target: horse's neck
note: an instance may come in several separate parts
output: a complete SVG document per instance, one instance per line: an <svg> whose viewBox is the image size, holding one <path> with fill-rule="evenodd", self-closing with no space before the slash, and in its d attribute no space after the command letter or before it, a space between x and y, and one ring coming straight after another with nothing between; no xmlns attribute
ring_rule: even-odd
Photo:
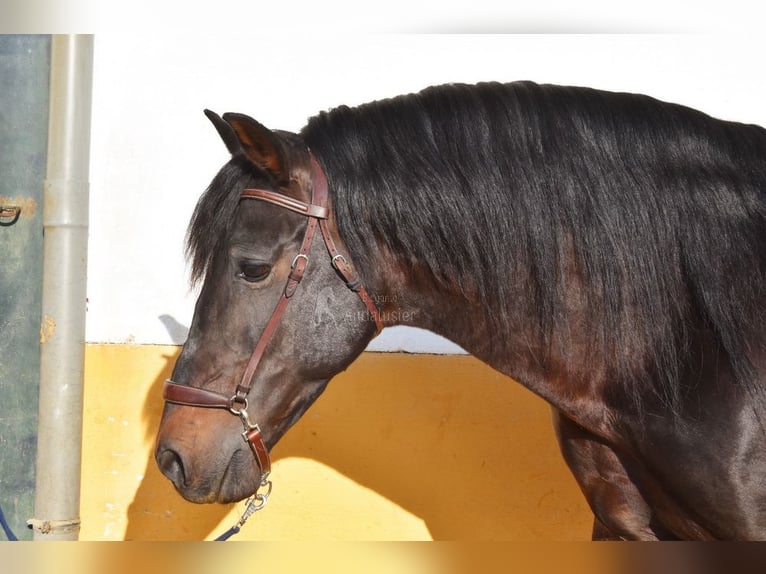
<svg viewBox="0 0 766 574"><path fill-rule="evenodd" d="M549 348L544 350L536 333L529 329L535 323L527 317L508 317L503 321L493 321L487 309L491 302L476 300L461 292L447 292L420 278L408 279L402 277L395 290L389 292L382 298L392 304L387 309L388 317L395 319L397 324L427 329L452 341L474 356L520 383L546 400L574 420L579 420L594 429L603 426L603 409L593 411L594 398L598 393L591 385L599 378L597 365L583 365L583 369L590 369L588 377L581 377L575 372L567 372L557 353ZM580 383L590 388L590 394L577 392Z"/></svg>
<svg viewBox="0 0 766 574"><path fill-rule="evenodd" d="M436 283L424 275L409 272L389 274L386 280L378 283L379 294L375 299L383 304L382 312L387 323L422 328L443 336L494 367L504 371L501 367L508 353L516 346L529 348L529 342L517 340L520 329L513 329L513 320L495 325L490 319L492 311L487 308L490 304L463 292L456 285L452 290Z"/></svg>

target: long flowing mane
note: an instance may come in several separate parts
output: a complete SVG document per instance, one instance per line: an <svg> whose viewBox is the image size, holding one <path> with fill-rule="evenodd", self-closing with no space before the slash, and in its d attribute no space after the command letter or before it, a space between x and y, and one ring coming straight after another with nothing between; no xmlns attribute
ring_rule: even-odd
<svg viewBox="0 0 766 574"><path fill-rule="evenodd" d="M638 395L648 389L673 406L679 396L678 381L689 330L703 325L713 333L741 382L751 379L750 345L762 345L766 311L766 129L717 120L694 110L643 96L526 83L449 85L356 107L340 107L312 118L301 134L327 171L339 230L363 274L373 274L378 243L402 263L428 272L436 285L457 285L491 303L498 341L502 339L512 317L532 317L543 348L565 344L575 322L570 315L573 292L581 293L589 321L579 324L577 337L585 337L594 356L601 356L614 376L643 373L648 381L633 380Z"/></svg>

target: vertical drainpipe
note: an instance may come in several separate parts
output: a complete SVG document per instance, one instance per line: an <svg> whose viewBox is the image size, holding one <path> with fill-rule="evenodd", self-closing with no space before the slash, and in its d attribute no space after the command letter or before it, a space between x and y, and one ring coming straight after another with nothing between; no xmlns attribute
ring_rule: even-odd
<svg viewBox="0 0 766 574"><path fill-rule="evenodd" d="M44 190L43 224L44 228L40 382L35 502L35 517L28 522L34 530L34 540L78 540L79 520L86 295L86 277L88 226L90 132L93 55L93 37L89 35L53 35L51 51L51 70L47 173Z"/></svg>

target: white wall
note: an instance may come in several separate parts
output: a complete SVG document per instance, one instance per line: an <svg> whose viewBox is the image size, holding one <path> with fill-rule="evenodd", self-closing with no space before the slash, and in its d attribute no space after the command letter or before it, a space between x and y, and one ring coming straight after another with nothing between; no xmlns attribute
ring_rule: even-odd
<svg viewBox="0 0 766 574"><path fill-rule="evenodd" d="M191 317L195 295L189 290L182 250L185 228L197 198L229 155L201 110L245 112L270 127L298 131L315 112L341 104L354 104L416 90L435 83L522 79L644 93L695 107L719 117L766 125L766 74L762 73L766 41L747 36L661 35L634 36L436 35L309 35L302 33L288 38L283 30L280 34L225 34L157 33L142 35L97 35L95 63L87 340L93 342L180 343ZM394 328L374 341L375 349L402 349L418 352L453 352L458 348L419 331Z"/></svg>

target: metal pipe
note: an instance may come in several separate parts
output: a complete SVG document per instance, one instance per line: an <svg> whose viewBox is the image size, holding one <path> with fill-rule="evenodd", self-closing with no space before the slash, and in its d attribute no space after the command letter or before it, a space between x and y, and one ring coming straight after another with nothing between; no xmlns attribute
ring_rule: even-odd
<svg viewBox="0 0 766 574"><path fill-rule="evenodd" d="M87 262L90 136L93 53L93 37L89 35L57 35L52 38L47 174L44 189L43 225L44 230L40 381L35 503L35 517L29 521L34 530L34 540L77 540L79 531L80 485Z"/></svg>

